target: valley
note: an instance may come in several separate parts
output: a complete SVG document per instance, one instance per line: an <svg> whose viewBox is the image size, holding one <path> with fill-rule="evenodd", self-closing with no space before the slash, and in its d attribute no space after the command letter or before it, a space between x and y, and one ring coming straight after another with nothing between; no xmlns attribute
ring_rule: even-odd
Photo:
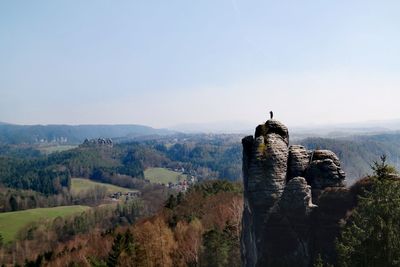
<svg viewBox="0 0 400 267"><path fill-rule="evenodd" d="M114 230L125 235L135 234L139 246L147 250L159 249L155 243L150 246L147 241L151 239L151 229L162 229L171 246L183 246L187 241L173 238L178 233L197 242L203 242L204 251L197 254L207 265L227 260L232 267L239 262L239 233L242 205L242 153L241 134L177 134L161 136L137 136L127 140L123 138L110 141L105 138L88 139L80 144L0 144L0 199L1 203L0 224L4 261L12 262L15 245L26 247L24 259L37 260L50 250L53 254L47 261L54 262L61 260L73 262L75 252L63 253L68 242L75 242L74 250L90 254L89 250L99 250L94 244L82 249L81 244L92 238L105 243L106 251L112 251L112 244L118 237ZM383 154L387 155L387 161L397 167L400 150L400 134L393 132L377 134L355 135L334 138L308 137L296 139L291 143L304 145L308 149L330 149L341 159L342 169L346 174L347 188L373 172L369 166ZM110 257L106 252L98 255L104 264ZM164 256L172 261L180 262L179 256ZM235 263L220 255L229 255ZM207 257L215 258L216 262L208 262ZM160 262L155 258L148 258L149 261ZM46 231L48 238L41 239ZM190 252L183 252L189 258ZM35 240L44 241L39 245ZM190 231L194 231L195 236L191 236Z"/></svg>

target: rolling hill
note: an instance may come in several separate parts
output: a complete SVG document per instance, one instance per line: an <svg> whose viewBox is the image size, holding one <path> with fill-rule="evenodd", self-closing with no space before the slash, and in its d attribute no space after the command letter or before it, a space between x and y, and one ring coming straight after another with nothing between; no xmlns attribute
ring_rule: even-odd
<svg viewBox="0 0 400 267"><path fill-rule="evenodd" d="M156 129L151 127L140 125L57 125L26 125L0 124L0 144L22 144L20 143L34 144L47 143L78 144L82 143L85 139L97 138L101 137L106 138L116 138L121 137L130 138L149 135L166 135L171 134L174 132L164 129Z"/></svg>
<svg viewBox="0 0 400 267"><path fill-rule="evenodd" d="M32 209L20 211L0 213L0 233L4 240L4 242L8 242L14 240L18 231L24 227L33 222L44 219L53 219L60 216L66 216L81 212L89 209L89 207L76 205L78 206L63 206L51 208L42 208Z"/></svg>

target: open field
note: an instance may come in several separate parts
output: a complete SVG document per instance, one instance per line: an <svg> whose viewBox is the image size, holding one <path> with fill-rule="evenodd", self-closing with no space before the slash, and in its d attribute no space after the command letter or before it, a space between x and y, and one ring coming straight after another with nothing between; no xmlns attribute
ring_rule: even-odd
<svg viewBox="0 0 400 267"><path fill-rule="evenodd" d="M16 235L22 228L30 223L37 221L41 219L53 219L60 216L62 217L81 212L90 208L86 206L75 205L77 206L63 206L51 208L41 208L19 211L12 212L0 213L0 233L6 243L15 239Z"/></svg>
<svg viewBox="0 0 400 267"><path fill-rule="evenodd" d="M44 154L48 155L52 153L59 152L61 152L69 150L77 147L78 146L70 145L56 145L52 146L39 146L38 149Z"/></svg>
<svg viewBox="0 0 400 267"><path fill-rule="evenodd" d="M153 183L160 183L167 184L170 182L175 183L181 180L187 179L187 175L177 172L173 171L163 168L150 168L144 171L145 179L146 179Z"/></svg>
<svg viewBox="0 0 400 267"><path fill-rule="evenodd" d="M137 190L126 188L121 187L109 184L97 182L88 179L80 178L72 178L71 181L71 192L74 193L80 193L80 192L88 190L95 187L96 186L102 186L106 187L108 192L110 193L121 192L123 193L128 192L137 191Z"/></svg>

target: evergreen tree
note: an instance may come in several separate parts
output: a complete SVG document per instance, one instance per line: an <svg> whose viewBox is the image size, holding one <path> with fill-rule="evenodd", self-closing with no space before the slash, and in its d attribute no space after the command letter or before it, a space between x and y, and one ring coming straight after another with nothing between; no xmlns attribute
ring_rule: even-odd
<svg viewBox="0 0 400 267"><path fill-rule="evenodd" d="M313 267L324 267L324 263L320 254L319 253L313 265Z"/></svg>
<svg viewBox="0 0 400 267"><path fill-rule="evenodd" d="M374 161L372 165L371 166L372 171L373 169L374 175L373 177L379 180L390 178L390 176L397 173L396 169L392 166L386 163L386 159L387 159L386 155L383 155L380 157L380 161Z"/></svg>
<svg viewBox="0 0 400 267"><path fill-rule="evenodd" d="M107 260L107 266L110 267L118 266L122 262L131 261L132 263L134 256L135 258L135 252L136 250L134 238L130 230L129 229L123 234L118 233L114 239L114 243L113 244Z"/></svg>
<svg viewBox="0 0 400 267"><path fill-rule="evenodd" d="M175 195L171 194L167 200L165 206L167 208L172 210L173 209L178 205L177 198L176 199Z"/></svg>
<svg viewBox="0 0 400 267"><path fill-rule="evenodd" d="M135 246L134 239L133 235L129 229L125 232L124 237L124 241L123 245L124 245L123 249L129 256L133 256L133 255L135 251Z"/></svg>
<svg viewBox="0 0 400 267"><path fill-rule="evenodd" d="M381 162L374 162L373 168L374 172L374 183L370 191L365 193L359 200L358 206L353 210L352 214L344 228L340 239L337 243L339 262L340 266L364 266L378 267L395 266L400 266L400 199L400 182L393 179L388 179L393 172L394 168L386 164L386 157L381 157Z"/></svg>
<svg viewBox="0 0 400 267"><path fill-rule="evenodd" d="M114 243L113 244L107 260L107 266L109 267L113 267L117 266L118 262L118 259L123 249L124 237L119 232L114 239Z"/></svg>
<svg viewBox="0 0 400 267"><path fill-rule="evenodd" d="M321 254L318 254L318 255L314 262L313 267L333 267L333 265L326 263L324 261L321 256Z"/></svg>
<svg viewBox="0 0 400 267"><path fill-rule="evenodd" d="M208 266L219 267L228 266L230 246L229 245L229 239L224 231L214 229L205 233L204 236L203 246L204 246L202 266Z"/></svg>
<svg viewBox="0 0 400 267"><path fill-rule="evenodd" d="M180 205L182 202L184 198L184 194L181 192L180 191L177 195L176 199L177 201L177 205Z"/></svg>

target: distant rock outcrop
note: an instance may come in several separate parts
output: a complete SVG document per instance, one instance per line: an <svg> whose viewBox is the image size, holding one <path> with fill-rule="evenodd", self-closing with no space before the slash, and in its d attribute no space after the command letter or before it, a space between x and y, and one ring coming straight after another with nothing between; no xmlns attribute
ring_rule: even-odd
<svg viewBox="0 0 400 267"><path fill-rule="evenodd" d="M90 139L90 140L86 138L81 146L105 146L112 147L113 145L113 141L109 138L104 138Z"/></svg>
<svg viewBox="0 0 400 267"><path fill-rule="evenodd" d="M337 188L343 196L345 175L340 166L340 161L333 152L325 150L308 151L302 146L294 145L289 147L289 136L287 127L278 121L269 119L265 124L260 125L256 128L255 135L246 137L242 140L243 148L244 207L243 218L242 245L243 266L312 266L315 257L317 252L330 262L334 262L336 257L332 253L333 240L338 231L338 217L343 216L345 208L337 210L333 209L335 214L325 214L326 207L319 212L319 208L313 203L313 197L317 198L314 202L318 203L323 191L328 188ZM333 229L328 234L329 238L322 240L316 230L323 231L325 226ZM326 220L326 217L335 219L326 221L324 226L319 225L320 220Z"/></svg>

